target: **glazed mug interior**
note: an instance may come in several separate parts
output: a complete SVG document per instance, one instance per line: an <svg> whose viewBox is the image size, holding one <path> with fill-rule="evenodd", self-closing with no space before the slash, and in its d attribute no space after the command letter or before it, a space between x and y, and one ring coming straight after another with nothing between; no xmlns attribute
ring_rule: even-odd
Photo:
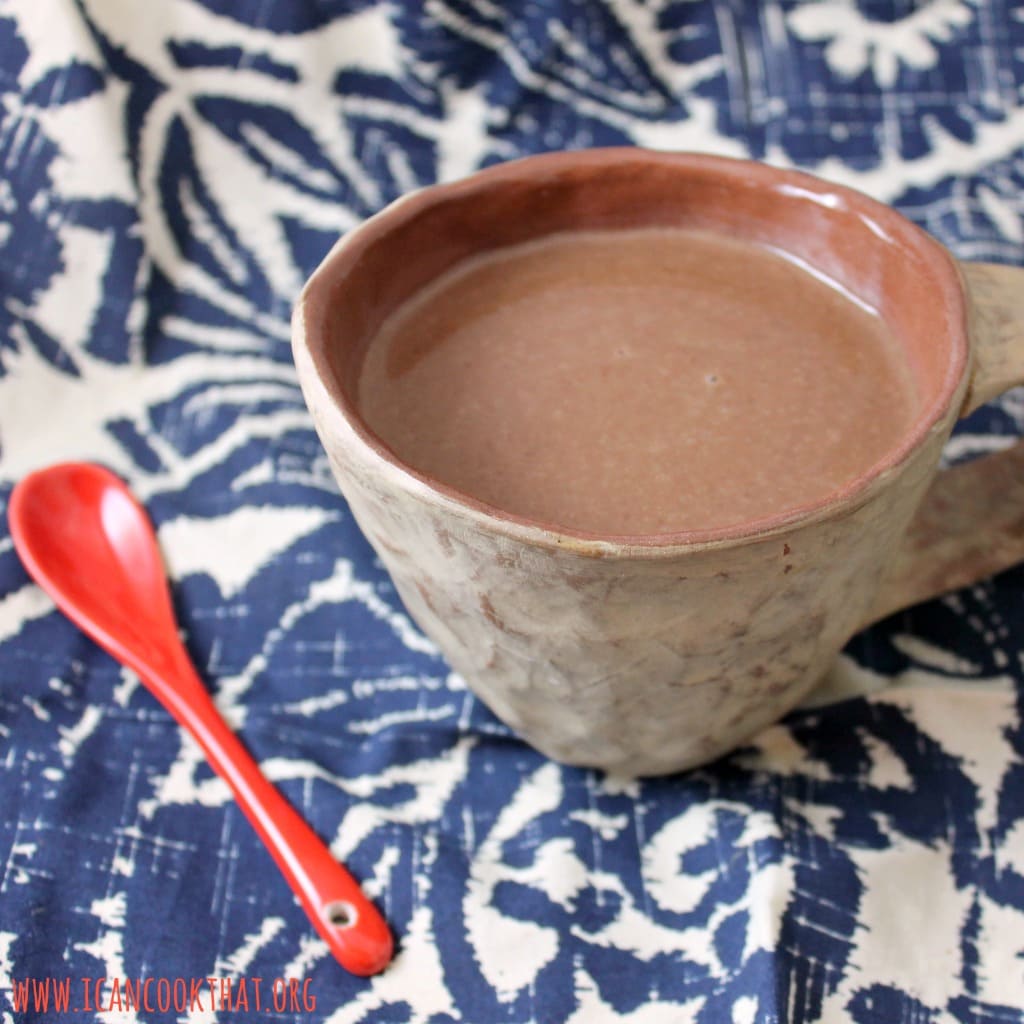
<svg viewBox="0 0 1024 1024"><path fill-rule="evenodd" d="M356 398L361 364L383 321L415 293L455 265L475 255L562 232L660 227L702 228L784 252L788 258L879 313L904 348L916 387L917 413L901 442L865 473L810 505L726 527L652 535L601 535L606 541L657 545L723 539L758 532L849 498L876 476L899 462L947 413L967 366L966 311L955 262L942 246L891 209L866 197L798 172L782 171L747 162L706 156L599 150L531 158L496 167L458 183L430 188L399 201L346 238L329 258L333 283L329 293L306 292L306 323L317 322L322 342L311 349L318 368L339 407L368 444L406 472L457 501L506 520L530 523L566 535L593 536L552 523L536 522L483 503L404 463L362 420Z"/></svg>

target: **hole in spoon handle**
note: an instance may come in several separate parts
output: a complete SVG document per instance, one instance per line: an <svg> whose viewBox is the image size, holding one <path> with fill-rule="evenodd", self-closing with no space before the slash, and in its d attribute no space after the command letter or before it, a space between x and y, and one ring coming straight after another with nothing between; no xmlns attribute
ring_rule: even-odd
<svg viewBox="0 0 1024 1024"><path fill-rule="evenodd" d="M340 963L351 972L361 976L369 976L380 972L391 961L393 954L393 939L389 928L375 906L360 892L351 898L338 898L322 903L319 909L318 929Z"/></svg>
<svg viewBox="0 0 1024 1024"><path fill-rule="evenodd" d="M327 904L322 908L322 912L328 923L339 930L353 927L357 924L359 915L357 909L349 902L342 900L337 900Z"/></svg>

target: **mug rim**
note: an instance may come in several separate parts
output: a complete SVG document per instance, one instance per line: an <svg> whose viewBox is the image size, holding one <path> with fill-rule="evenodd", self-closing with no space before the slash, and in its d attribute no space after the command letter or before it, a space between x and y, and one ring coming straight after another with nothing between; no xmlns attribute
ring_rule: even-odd
<svg viewBox="0 0 1024 1024"><path fill-rule="evenodd" d="M292 345L301 385L312 408L326 405L384 475L403 489L499 532L537 546L599 557L659 556L679 551L739 545L784 533L860 507L902 467L948 417L966 390L970 355L967 295L956 260L943 245L896 210L863 193L803 171L776 167L759 161L699 153L655 151L629 146L535 154L491 166L451 182L429 185L402 196L340 237L307 281L293 310ZM788 187L826 208L855 212L877 234L900 237L896 244L910 245L941 281L946 306L948 361L941 385L923 405L898 442L870 467L817 499L783 511L723 526L652 534L611 534L580 530L513 513L480 500L404 462L365 422L354 402L349 401L325 355L324 331L313 337L306 323L306 306L334 284L371 244L431 207L504 183L520 183L589 165L594 169L631 162L641 165L671 165L683 179L687 173L718 172L734 180L743 179L770 194Z"/></svg>

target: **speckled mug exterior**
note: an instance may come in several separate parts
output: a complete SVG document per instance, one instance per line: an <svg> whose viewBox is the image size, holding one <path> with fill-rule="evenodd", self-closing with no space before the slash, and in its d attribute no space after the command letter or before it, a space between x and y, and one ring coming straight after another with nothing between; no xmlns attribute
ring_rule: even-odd
<svg viewBox="0 0 1024 1024"><path fill-rule="evenodd" d="M793 707L822 676L846 640L871 617L886 570L938 466L939 456L969 389L968 305L958 265L942 247L895 212L857 193L802 175L742 161L625 149L547 155L495 167L454 184L428 188L401 200L342 239L311 278L295 311L294 351L302 388L339 484L361 527L388 569L409 612L483 701L530 743L554 759L630 775L662 774L697 765L728 751ZM643 224L706 226L784 249L880 310L905 343L921 397L919 415L898 446L867 473L815 504L731 528L660 536L599 537L555 528L490 508L406 467L361 421L353 398L361 359L384 317L422 285L472 253L572 228L634 227Z"/></svg>

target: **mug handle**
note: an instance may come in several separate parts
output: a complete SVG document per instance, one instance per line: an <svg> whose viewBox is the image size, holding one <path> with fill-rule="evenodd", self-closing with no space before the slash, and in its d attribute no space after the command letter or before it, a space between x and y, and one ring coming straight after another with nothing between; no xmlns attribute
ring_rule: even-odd
<svg viewBox="0 0 1024 1024"><path fill-rule="evenodd" d="M1024 561L1024 442L939 473L914 517L864 626L898 610L970 584ZM1015 385L1024 383L1024 269L987 263L965 262L959 265L967 287L974 361L969 386L961 412L962 418Z"/></svg>

